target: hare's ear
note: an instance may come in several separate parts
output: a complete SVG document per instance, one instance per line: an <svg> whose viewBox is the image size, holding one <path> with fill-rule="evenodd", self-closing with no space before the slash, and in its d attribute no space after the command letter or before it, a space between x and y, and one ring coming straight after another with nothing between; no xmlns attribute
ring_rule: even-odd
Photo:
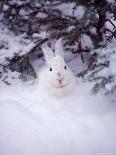
<svg viewBox="0 0 116 155"><path fill-rule="evenodd" d="M43 51L44 57L46 62L49 63L50 59L54 57L54 53L53 53L52 49L47 46L41 46L41 47Z"/></svg>
<svg viewBox="0 0 116 155"><path fill-rule="evenodd" d="M55 44L55 56L58 55L64 56L63 55L63 49L62 38L61 38L57 40Z"/></svg>

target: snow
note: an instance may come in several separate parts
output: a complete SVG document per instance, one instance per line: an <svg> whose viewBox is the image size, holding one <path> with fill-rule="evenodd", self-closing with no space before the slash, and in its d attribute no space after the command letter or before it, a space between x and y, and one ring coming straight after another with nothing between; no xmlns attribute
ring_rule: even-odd
<svg viewBox="0 0 116 155"><path fill-rule="evenodd" d="M0 82L0 145L0 154L3 155L42 155L73 155L77 155L77 153L80 155L107 154L116 154L116 150L115 146L116 140L116 103L111 102L110 98L106 97L99 93L98 95L92 95L90 92L92 85L91 83L85 82L77 78L77 83L76 90L71 94L67 96L61 98L57 98L53 96L50 96L41 90L39 88L39 80L27 82L21 82L18 78L19 74L16 72L8 72L9 75L7 80L11 81L11 85L7 86L4 82ZM71 53L67 53L66 58L67 62L71 68L74 72L76 74L85 67L85 64L82 64L80 57L73 59L73 54L71 57ZM33 63L35 68L38 73L38 79L39 77L39 67L43 65L43 60L40 60ZM110 64L112 69L114 68L115 57L112 56L112 60L114 59ZM106 53L110 48L112 49L116 47L110 45L107 50L103 50L102 53ZM111 90L110 85L107 85L107 89ZM88 40L85 39L86 42L90 42ZM102 74L107 74L106 71ZM115 40L113 44L115 44Z"/></svg>
<svg viewBox="0 0 116 155"><path fill-rule="evenodd" d="M47 16L47 14L39 12L36 16L38 18L46 18Z"/></svg>
<svg viewBox="0 0 116 155"><path fill-rule="evenodd" d="M112 4L114 3L115 5L115 0L105 0L109 3L113 3Z"/></svg>
<svg viewBox="0 0 116 155"><path fill-rule="evenodd" d="M36 38L40 38L43 39L47 37L47 33L44 31L42 31L38 33L34 33L33 36L34 37L35 37L35 40L33 39L34 40L28 39L26 38L25 34L20 35L16 35L8 30L5 26L4 24L0 23L0 49L1 47L0 52L0 64L4 65L8 64L9 60L10 59L11 59L15 56L22 56L26 54L31 51L36 44L37 43L33 42L37 39Z"/></svg>
<svg viewBox="0 0 116 155"><path fill-rule="evenodd" d="M91 86L90 83L85 83L78 79L77 84L77 89L71 94L63 98L56 98L53 96L49 96L40 90L38 86L39 84L37 80L34 84L28 83L23 83L18 81L10 86L7 86L3 83L0 84L0 90L2 90L0 94L0 154L3 155L21 155L19 154L26 155L50 155L54 154L59 155L70 154L77 155L91 155L99 153L108 153L115 154L116 152L115 146L116 138L116 105L112 103L109 104L109 100L100 94L96 96L92 96L89 91Z"/></svg>
<svg viewBox="0 0 116 155"><path fill-rule="evenodd" d="M72 3L63 3L57 6L55 6L56 10L58 8L64 15L71 16L73 15L73 8L75 7L75 3L74 2Z"/></svg>
<svg viewBox="0 0 116 155"><path fill-rule="evenodd" d="M92 49L94 47L92 41L90 37L84 34L83 34L81 38L82 47L84 47L82 48L88 47Z"/></svg>
<svg viewBox="0 0 116 155"><path fill-rule="evenodd" d="M29 52L35 45L35 43L28 39L26 39L25 40L24 35L16 36L5 27L4 26L4 25L0 23L0 42L2 47L3 45L3 47L0 52L0 63L5 65L5 64L9 63L6 61L8 57L9 59L13 58L16 54L17 56L17 54L21 56Z"/></svg>
<svg viewBox="0 0 116 155"><path fill-rule="evenodd" d="M105 27L110 30L113 31L115 25L116 25L116 21L111 19L110 21L114 24L113 26L108 20L106 23Z"/></svg>
<svg viewBox="0 0 116 155"><path fill-rule="evenodd" d="M91 94L90 90L92 89L93 83L86 82L77 78L77 85L75 91L69 95L61 98L57 98L49 95L39 89L39 72L40 66L42 66L44 62L42 58L41 60L37 60L32 63L33 64L38 75L37 81L32 81L24 82L20 81L18 77L21 75L16 72L7 71L9 72L3 75L3 79L9 74L7 80L12 85L7 85L2 81L0 81L0 151L0 155L78 155L90 155L105 154L116 155L116 106L115 102L111 102L111 98L103 95L101 92L96 95ZM3 28L4 26L0 24L0 36L1 34L0 42L5 48L0 50L0 64L7 64L6 57L11 58L21 50L20 55L27 53L35 44L29 40L23 39L23 36L16 36L5 28ZM58 5L58 9L62 11L64 15L74 16L78 19L82 18L84 11L84 7L80 6L74 12L75 3L64 4L65 3L61 5ZM76 75L78 73L86 68L86 64L82 64L81 58L80 54L77 59L77 57L67 52L66 61ZM116 61L116 53L110 56L108 60L110 60L109 68L102 70L99 74L108 77L111 73L116 76L116 69L115 71ZM88 35L84 35L81 39L83 47L89 45L90 49L94 47ZM105 53L111 54L109 49L115 50L116 43L114 40L113 46L109 46L105 50L100 49L98 53L107 54ZM45 38L47 34L44 30L39 33L35 33L33 37ZM105 85L109 91L115 83L116 79L113 83ZM38 17L42 15L42 19L46 16L41 13L37 15ZM66 31L70 31L75 27L71 26ZM112 27L108 21L107 26L112 29ZM96 29L91 29L91 32L96 33ZM23 11L19 13L22 15L27 14ZM23 1L18 3L20 6L24 3ZM16 0L13 0L12 3L16 3ZM111 0L106 0L109 2L114 2ZM103 62L103 59L98 60Z"/></svg>
<svg viewBox="0 0 116 155"><path fill-rule="evenodd" d="M45 39L47 37L47 33L44 31L39 32L41 33L35 33L34 32L33 37L41 38Z"/></svg>
<svg viewBox="0 0 116 155"><path fill-rule="evenodd" d="M20 6L23 4L27 3L31 0L26 0L25 2L23 1L12 0L10 3L13 4L18 4Z"/></svg>
<svg viewBox="0 0 116 155"><path fill-rule="evenodd" d="M111 75L116 76L116 71L115 67L116 63L116 46L115 48L116 44L116 39L113 39L111 43L109 43L109 45L104 49L102 49L98 50L99 56L101 56L101 59L100 57L99 62L103 63L105 59L107 58L107 60L109 60L109 68L105 68L98 74L103 75L107 77ZM106 58L105 57L103 56L106 56Z"/></svg>
<svg viewBox="0 0 116 155"><path fill-rule="evenodd" d="M85 10L84 6L79 5L79 6L76 7L76 3L74 2L70 3L63 3L58 5L53 8L58 9L64 14L62 15L69 16L73 16L77 18L79 20L82 18L85 12Z"/></svg>
<svg viewBox="0 0 116 155"><path fill-rule="evenodd" d="M84 6L81 6L81 5L75 8L77 9L74 11L74 16L77 17L78 20L80 20L83 16L85 12L85 10Z"/></svg>

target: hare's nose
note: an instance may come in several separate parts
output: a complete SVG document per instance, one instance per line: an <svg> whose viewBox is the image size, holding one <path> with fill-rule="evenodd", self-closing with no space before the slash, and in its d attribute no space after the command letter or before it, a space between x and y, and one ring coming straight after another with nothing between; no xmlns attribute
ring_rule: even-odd
<svg viewBox="0 0 116 155"><path fill-rule="evenodd" d="M59 72L56 74L59 76L61 76L61 73Z"/></svg>
<svg viewBox="0 0 116 155"><path fill-rule="evenodd" d="M64 78L61 79L57 81L60 83L61 84Z"/></svg>

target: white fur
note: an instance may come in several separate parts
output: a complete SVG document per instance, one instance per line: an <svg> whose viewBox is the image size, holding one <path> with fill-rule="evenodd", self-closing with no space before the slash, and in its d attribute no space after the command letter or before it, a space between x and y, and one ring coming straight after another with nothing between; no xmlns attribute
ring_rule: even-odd
<svg viewBox="0 0 116 155"><path fill-rule="evenodd" d="M65 63L63 56L63 52L62 45L61 46L62 41L60 38L55 44L55 55L53 52L50 48L46 46L42 47L43 53L44 53L44 57L46 62L46 64L41 70L39 76L39 85L41 89L42 89L49 94L51 94L58 97L64 96L70 94L74 89L76 83L75 81L75 77L71 71ZM50 67L53 70L51 71L50 72ZM60 73L60 76L58 76L58 73ZM58 82L61 80L63 82ZM66 69L65 67L66 65Z"/></svg>

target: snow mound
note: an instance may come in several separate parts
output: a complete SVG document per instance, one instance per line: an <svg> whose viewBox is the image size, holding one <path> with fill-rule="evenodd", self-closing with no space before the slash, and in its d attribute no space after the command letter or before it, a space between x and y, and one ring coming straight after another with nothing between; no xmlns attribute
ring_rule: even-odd
<svg viewBox="0 0 116 155"><path fill-rule="evenodd" d="M116 138L116 111L114 110L116 105L112 104L109 104L107 99L99 94L100 95L95 96L91 96L89 92L90 84L85 84L81 81L79 81L77 86L77 90L71 95L67 96L64 98L56 98L52 96L48 96L42 92L38 88L38 83L31 85L18 84L6 88L6 86L1 84L0 103L0 154L3 155L39 155L66 155L78 155L91 155L101 153L110 153L115 154L116 152L115 146Z"/></svg>

